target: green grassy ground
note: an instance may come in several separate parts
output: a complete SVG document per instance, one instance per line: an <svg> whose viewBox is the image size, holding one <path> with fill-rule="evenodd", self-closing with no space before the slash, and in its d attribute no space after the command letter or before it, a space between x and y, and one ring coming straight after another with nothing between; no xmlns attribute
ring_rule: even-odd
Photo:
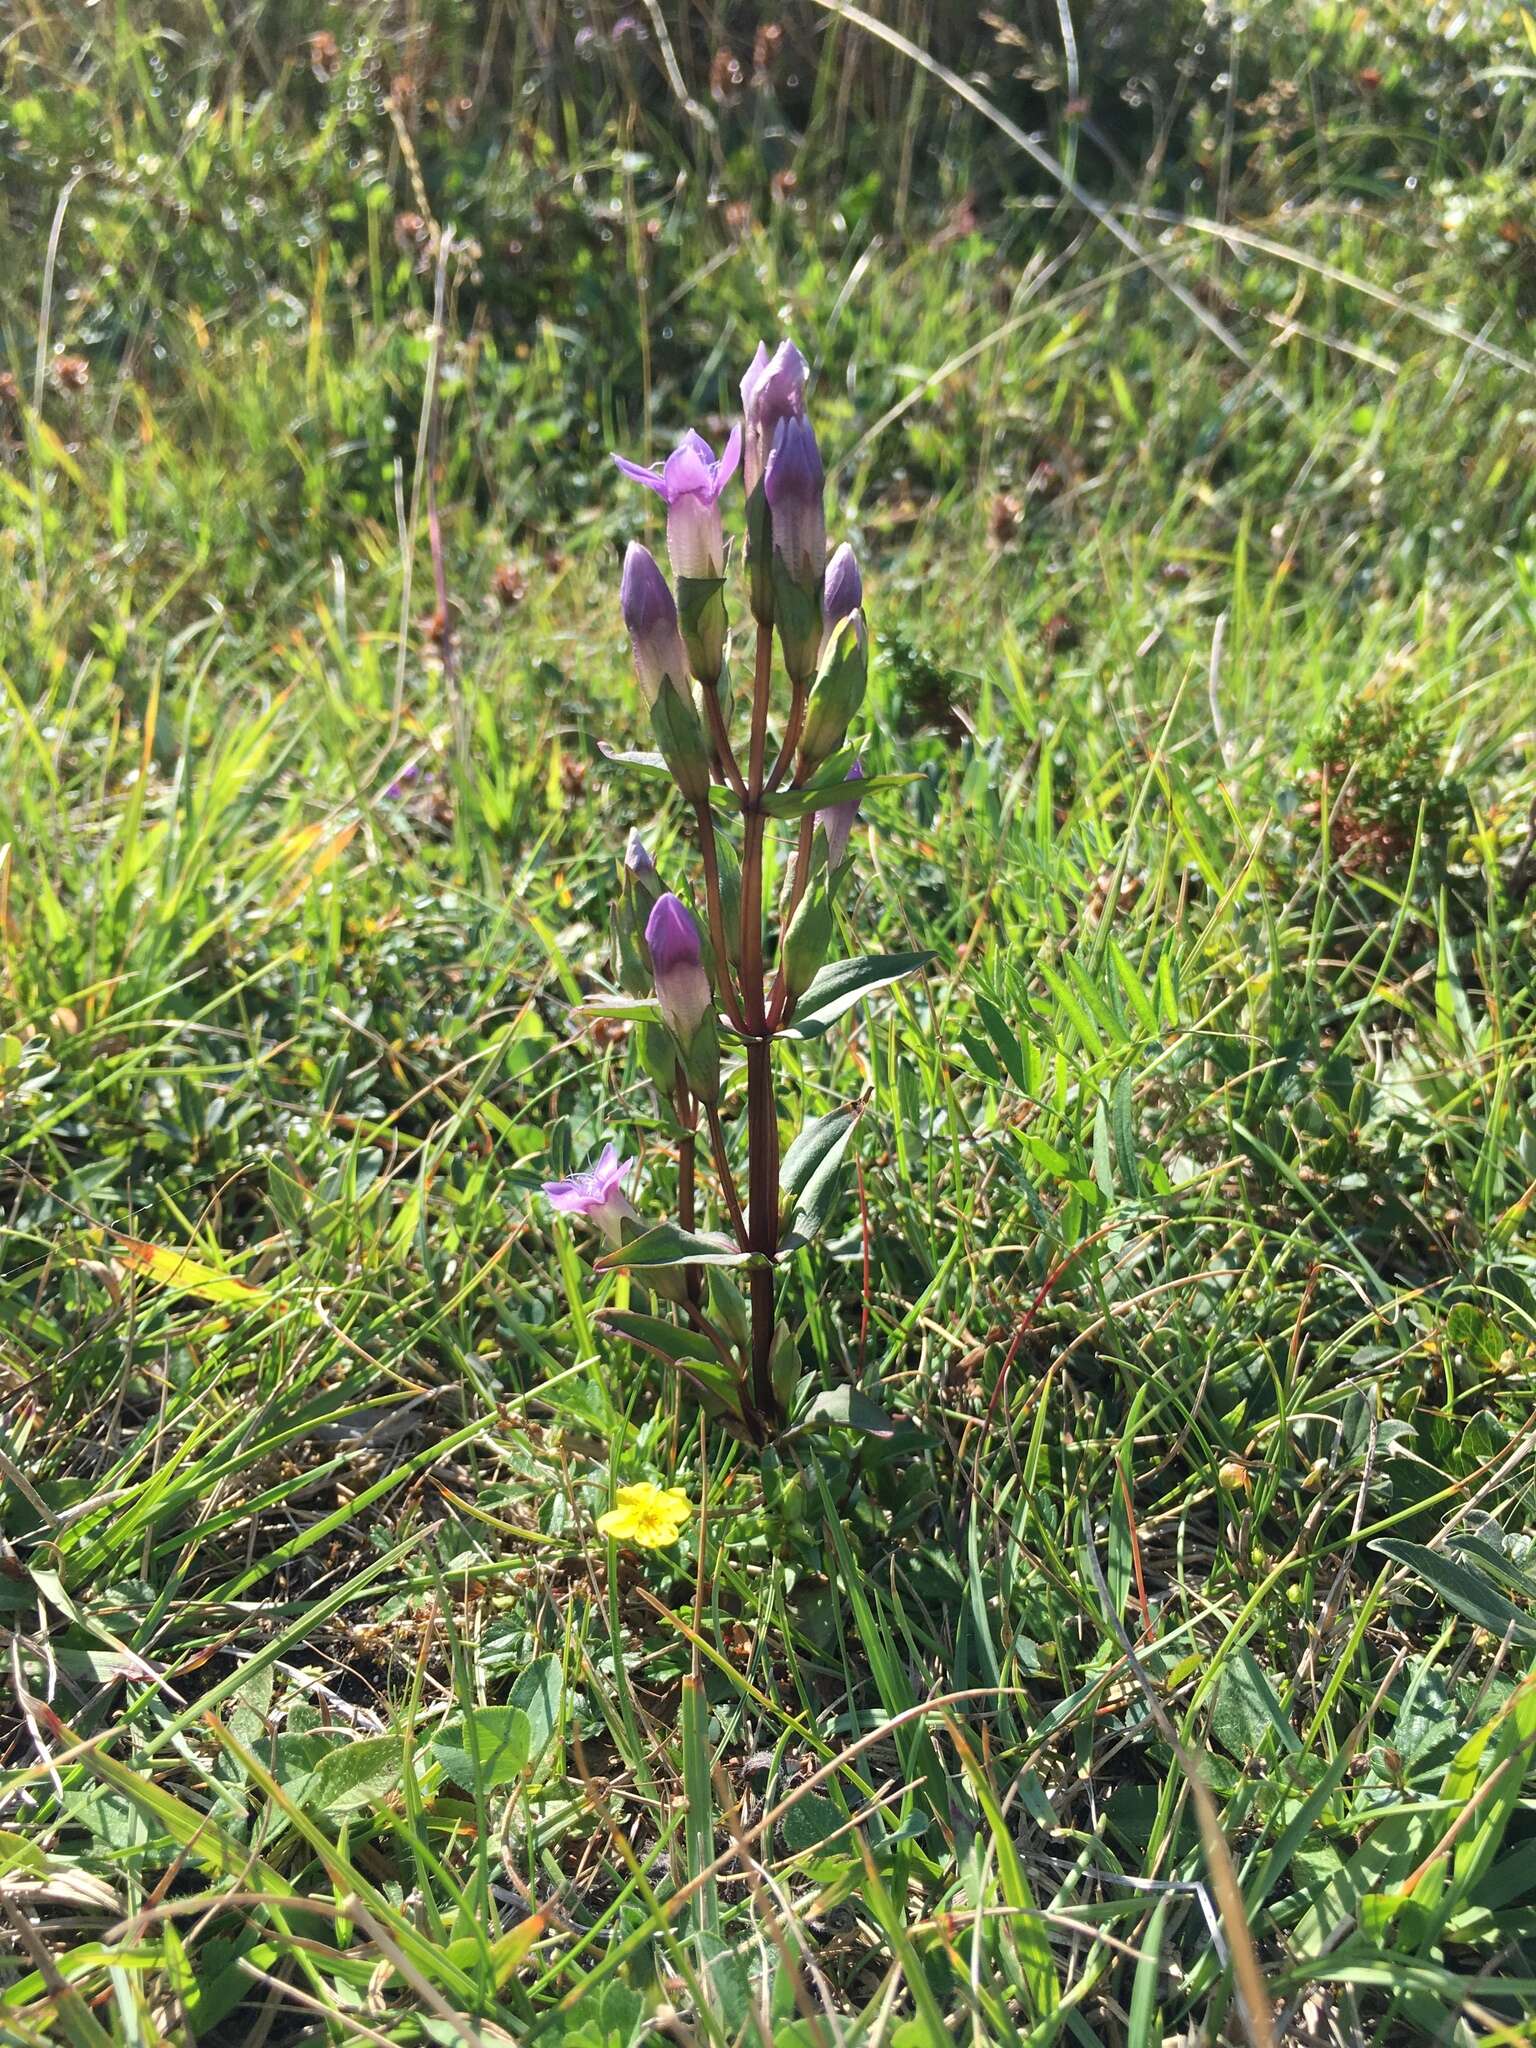
<svg viewBox="0 0 1536 2048"><path fill-rule="evenodd" d="M22 0L0 49L0 367L0 1350L7 1704L0 1837L0 2035L8 2042L832 2042L1529 2041L1536 1990L1536 1577L1527 1565L1536 1345L1533 927L1522 849L1535 790L1530 19L1519 10L1258 6L877 11L931 63L818 6L344 7L214 4L75 9ZM879 1400L896 1435L805 1434L764 1462L700 1422L675 1382L595 1329L613 1294L536 1189L614 1134L639 1142L647 1208L668 1212L676 1164L625 1035L576 1028L570 1007L602 981L615 858L635 821L674 870L692 860L686 821L596 751L641 735L616 608L619 549L647 515L606 463L725 417L754 342L789 330L812 357L834 526L860 547L877 647L871 753L923 779L870 804L846 908L852 945L934 948L935 966L802 1049L791 1116L867 1102L845 1207L785 1283L808 1369ZM674 1550L616 1553L593 1528L619 1484L681 1486L698 1515ZM437 331L433 230L453 228Z"/></svg>

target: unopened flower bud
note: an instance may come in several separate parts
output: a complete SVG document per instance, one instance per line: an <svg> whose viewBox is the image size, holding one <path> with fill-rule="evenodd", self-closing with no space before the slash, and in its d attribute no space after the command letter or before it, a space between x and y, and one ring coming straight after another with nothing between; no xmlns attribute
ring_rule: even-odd
<svg viewBox="0 0 1536 2048"><path fill-rule="evenodd" d="M822 601L823 649L840 621L862 607L863 599L862 577L855 554L849 543L843 542L832 555L827 565Z"/></svg>
<svg viewBox="0 0 1536 2048"><path fill-rule="evenodd" d="M813 766L830 757L842 745L849 724L862 704L867 683L868 661L867 631L862 612L856 610L839 623L824 650L808 700L800 751L807 766Z"/></svg>
<svg viewBox="0 0 1536 2048"><path fill-rule="evenodd" d="M646 938L651 955L657 999L665 1022L676 1043L690 1087L705 1103L714 1101L718 1093L719 1058L711 985L703 963L701 936L695 919L677 896L669 892L659 897L647 921Z"/></svg>
<svg viewBox="0 0 1536 2048"><path fill-rule="evenodd" d="M678 623L677 611L670 587L650 552L642 544L632 541L626 553L621 588L621 609L631 642L637 680L647 705L654 706L662 682L669 678L680 688L686 682L688 667Z"/></svg>
<svg viewBox="0 0 1536 2048"><path fill-rule="evenodd" d="M744 422L743 461L745 487L749 497L762 479L779 423L790 417L803 419L806 368L803 357L793 343L785 340L771 357L761 341L741 385Z"/></svg>
<svg viewBox="0 0 1536 2048"><path fill-rule="evenodd" d="M826 960L833 932L832 910L823 869L813 875L784 933L781 948L781 969L791 1004L802 996Z"/></svg>
<svg viewBox="0 0 1536 2048"><path fill-rule="evenodd" d="M741 386L744 418L743 469L747 500L748 559L752 613L759 624L772 625L776 613L769 505L764 491L765 473L778 428L786 419L804 420L805 363L794 345L786 340L771 357L761 342Z"/></svg>

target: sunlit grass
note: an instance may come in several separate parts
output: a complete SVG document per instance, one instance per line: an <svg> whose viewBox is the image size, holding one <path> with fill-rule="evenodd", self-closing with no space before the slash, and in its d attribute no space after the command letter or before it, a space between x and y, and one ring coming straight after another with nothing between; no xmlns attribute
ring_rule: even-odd
<svg viewBox="0 0 1536 2048"><path fill-rule="evenodd" d="M34 8L7 48L0 170L12 292L0 317L0 844L0 1599L15 1690L0 1819L0 2033L23 2042L645 2040L889 2043L1254 2037L1229 1961L1253 1953L1282 2040L1518 2039L1534 1982L1528 1468L1535 1343L1532 928L1518 864L1533 796L1526 99L1491 85L1530 50L1498 10L1442 36L1404 8L1308 25L1276 3L1232 37L1180 6L1117 45L1076 22L1089 113L1066 117L1057 69L993 37L935 51L1053 143L1242 341L1256 378L932 79L806 5L753 84L755 20L662 9L699 111L678 106L656 41L541 5L418 34L383 10L162 10L163 28ZM664 1211L676 1169L625 1032L577 1027L572 1006L604 981L614 864L637 815L663 868L691 861L688 821L597 751L640 741L617 608L619 545L633 530L605 460L724 413L754 341L788 325L814 360L837 536L857 538L877 630L870 747L923 780L870 802L844 911L860 949L936 949L931 970L843 1020L806 1063L806 1114L864 1104L846 1207L783 1288L807 1366L897 1418L887 1440L823 1430L760 1459L701 1421L681 1386L599 1331L626 1282L597 1276L536 1188L638 1124L647 1200ZM418 461L435 279L417 180L467 254L446 267L435 472L451 633L442 631ZM610 1544L597 1522L634 1485L683 1490L690 1512L668 1546ZM1199 1816L1190 1770L1209 1788L1231 1873Z"/></svg>

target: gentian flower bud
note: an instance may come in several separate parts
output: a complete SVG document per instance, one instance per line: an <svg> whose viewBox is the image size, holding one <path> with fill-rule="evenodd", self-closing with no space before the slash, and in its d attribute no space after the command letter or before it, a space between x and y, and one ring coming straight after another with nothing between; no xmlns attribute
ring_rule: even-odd
<svg viewBox="0 0 1536 2048"><path fill-rule="evenodd" d="M646 939L651 955L656 993L663 1017L676 1042L691 1089L704 1102L713 1102L718 1094L719 1057L710 980L703 963L701 936L694 917L674 893L660 895L647 921Z"/></svg>
<svg viewBox="0 0 1536 2048"><path fill-rule="evenodd" d="M781 945L781 968L787 992L792 1004L803 994L827 958L833 931L832 911L826 873L817 868L784 933Z"/></svg>
<svg viewBox="0 0 1536 2048"><path fill-rule="evenodd" d="M747 502L748 556L752 613L759 624L773 624L775 600L768 504L762 488L777 429L787 418L804 419L805 362L793 344L785 340L771 358L761 342L742 384L744 422L743 465Z"/></svg>
<svg viewBox="0 0 1536 2048"><path fill-rule="evenodd" d="M825 530L822 463L813 430L804 419L787 418L778 427L765 472L764 493L768 508L773 553L771 566L774 612L786 664L793 681L804 686L814 672L822 637L821 603L825 566Z"/></svg>
<svg viewBox="0 0 1536 2048"><path fill-rule="evenodd" d="M803 357L791 341L784 340L771 358L761 341L741 386L745 433L743 446L744 484L749 497L763 477L778 425L786 418L805 418L804 392L806 369Z"/></svg>
<svg viewBox="0 0 1536 2048"><path fill-rule="evenodd" d="M599 1229L610 1245L620 1244L622 1220L636 1218L637 1213L621 1190L621 1182L631 1162L620 1160L616 1146L608 1143L594 1166L567 1179L543 1184L543 1192L558 1212L579 1216Z"/></svg>
<svg viewBox="0 0 1536 2048"><path fill-rule="evenodd" d="M855 554L849 543L843 542L832 555L827 565L822 601L823 650L836 626L842 619L862 607L863 595L862 577Z"/></svg>
<svg viewBox="0 0 1536 2048"><path fill-rule="evenodd" d="M647 705L653 708L663 680L670 678L675 687L682 688L689 670L678 626L677 610L670 587L650 552L643 545L632 541L626 553L621 588L621 608L632 646L636 676Z"/></svg>
<svg viewBox="0 0 1536 2048"><path fill-rule="evenodd" d="M688 680L688 665L671 590L650 552L637 542L627 549L621 592L621 607L630 635L637 679L650 711L652 725L662 756L684 796L695 804L708 800L711 757Z"/></svg>
<svg viewBox="0 0 1536 2048"><path fill-rule="evenodd" d="M662 892L662 887L655 864L636 829L631 829L626 846L624 865L626 873L626 888L632 885L648 905L653 904Z"/></svg>
<svg viewBox="0 0 1536 2048"><path fill-rule="evenodd" d="M815 587L818 597L825 568L826 541L823 505L823 468L814 431L805 419L790 418L779 423L765 472L764 489L770 509L774 550L796 583Z"/></svg>
<svg viewBox="0 0 1536 2048"><path fill-rule="evenodd" d="M861 801L856 794L851 801L830 806L816 814L816 821L825 835L828 872L836 872L846 856L852 830L856 822ZM856 759L848 771L846 782L856 783L864 778L860 760Z"/></svg>
<svg viewBox="0 0 1536 2048"><path fill-rule="evenodd" d="M825 647L809 696L800 750L806 766L814 766L831 756L842 744L849 724L862 703L867 683L868 661L867 631L862 612L857 610L838 623Z"/></svg>

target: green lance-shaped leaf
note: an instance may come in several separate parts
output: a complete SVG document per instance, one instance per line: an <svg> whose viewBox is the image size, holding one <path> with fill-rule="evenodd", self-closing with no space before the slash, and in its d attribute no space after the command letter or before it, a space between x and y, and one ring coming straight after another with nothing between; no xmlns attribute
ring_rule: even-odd
<svg viewBox="0 0 1536 2048"><path fill-rule="evenodd" d="M789 1325L782 1320L775 1323L770 1356L770 1378L775 1398L783 1411L789 1411L800 1380L801 1364L799 1349Z"/></svg>
<svg viewBox="0 0 1536 2048"><path fill-rule="evenodd" d="M719 1234L688 1232L669 1220L642 1231L595 1260L596 1271L607 1272L623 1268L666 1267L689 1264L737 1266L748 1263L750 1255L740 1250L731 1239Z"/></svg>
<svg viewBox="0 0 1536 2048"><path fill-rule="evenodd" d="M1371 1546L1380 1554L1406 1567L1422 1580L1446 1605L1497 1637L1508 1631L1521 1645L1536 1645L1536 1620L1514 1604L1480 1567L1419 1544L1397 1539L1380 1539Z"/></svg>
<svg viewBox="0 0 1536 2048"><path fill-rule="evenodd" d="M870 955L831 963L820 970L797 1005L789 1035L807 1038L818 1036L868 993L891 984L928 965L936 956L930 950L888 955Z"/></svg>
<svg viewBox="0 0 1536 2048"><path fill-rule="evenodd" d="M812 783L782 791L763 799L762 807L765 813L779 820L796 820L813 811L819 811L848 800L849 794L843 774L832 776L820 771ZM873 796L923 780L920 774L913 772L886 772L865 777L857 787L861 803ZM845 749L833 758L834 762L852 763L853 750Z"/></svg>
<svg viewBox="0 0 1536 2048"><path fill-rule="evenodd" d="M599 1319L599 1327L683 1370L720 1402L725 1410L739 1419L742 1412L738 1386L709 1339L694 1329L634 1311L605 1311Z"/></svg>
<svg viewBox="0 0 1536 2048"><path fill-rule="evenodd" d="M781 1166L780 1187L784 1203L791 1211L791 1218L782 1249L792 1250L808 1242L824 1227L838 1195L843 1157L858 1117L858 1112L841 1108L807 1122L786 1152Z"/></svg>
<svg viewBox="0 0 1536 2048"><path fill-rule="evenodd" d="M751 1342L751 1322L747 1300L726 1269L719 1266L710 1266L706 1277L710 1312L713 1319L745 1353Z"/></svg>

